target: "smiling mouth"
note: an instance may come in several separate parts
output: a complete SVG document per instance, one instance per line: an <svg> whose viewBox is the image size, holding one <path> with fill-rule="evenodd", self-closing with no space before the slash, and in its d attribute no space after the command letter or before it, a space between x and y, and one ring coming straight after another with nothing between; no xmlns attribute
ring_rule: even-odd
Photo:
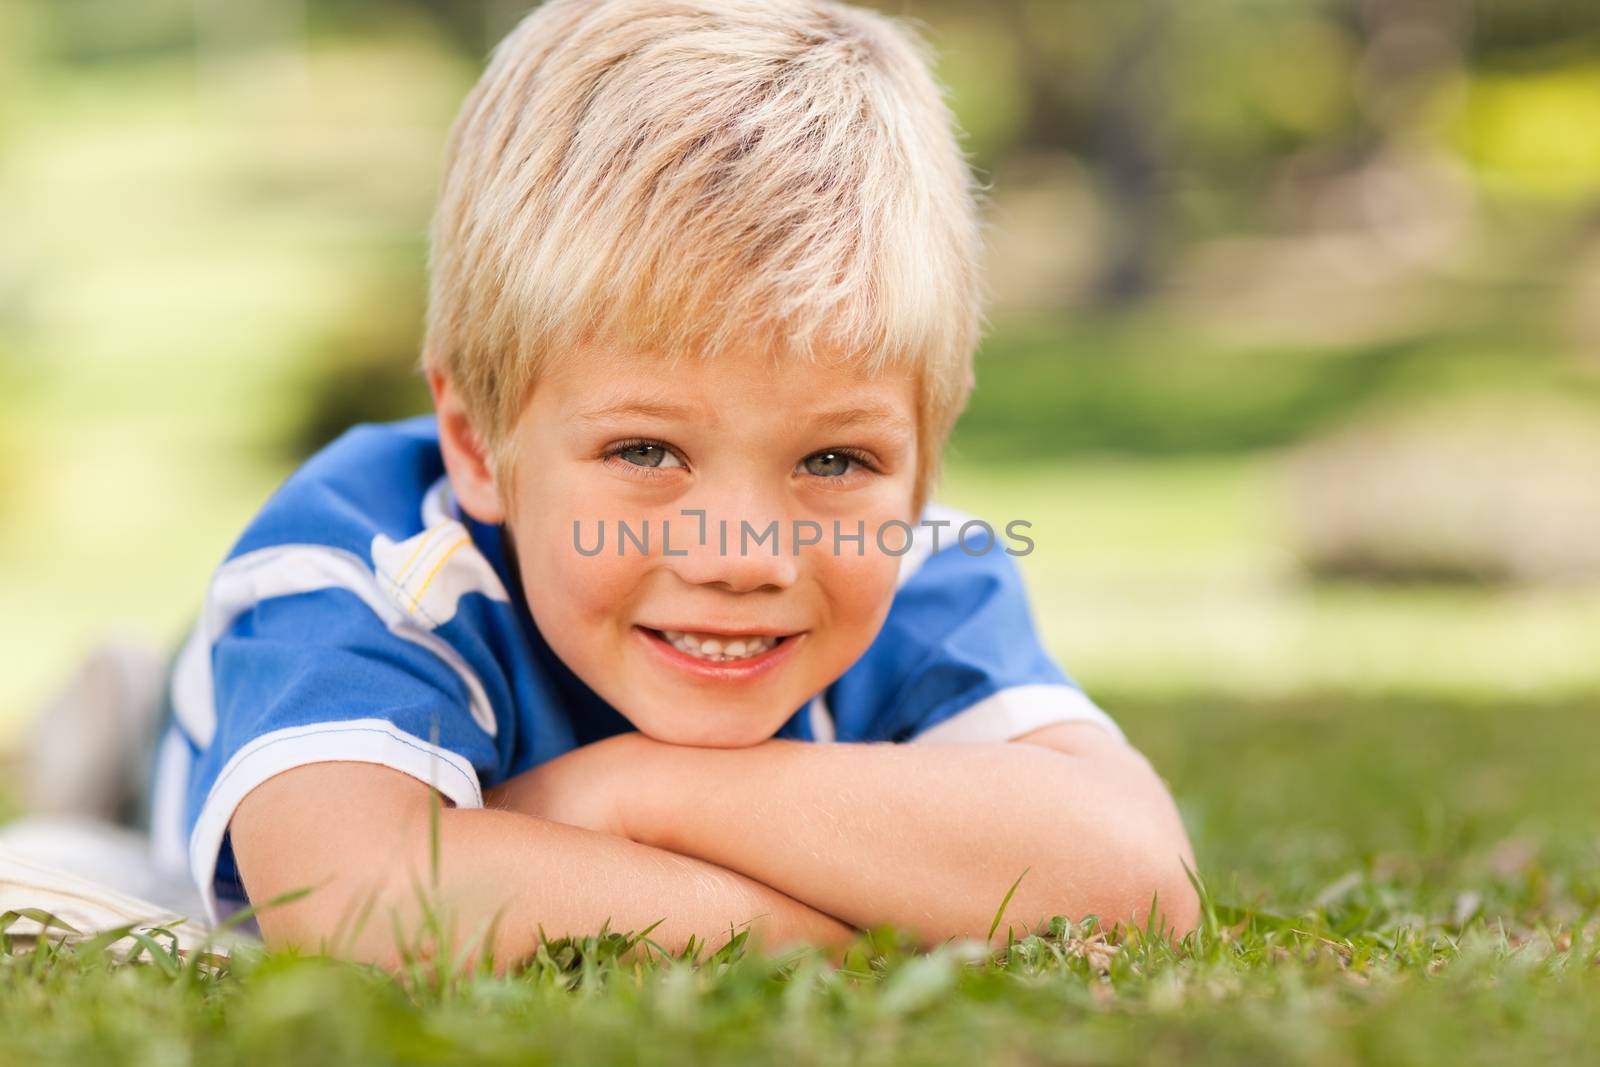
<svg viewBox="0 0 1600 1067"><path fill-rule="evenodd" d="M688 656L707 663L732 663L758 658L788 639L788 635L769 635L759 634L737 635L698 633L690 631L666 630L643 627L652 635Z"/></svg>

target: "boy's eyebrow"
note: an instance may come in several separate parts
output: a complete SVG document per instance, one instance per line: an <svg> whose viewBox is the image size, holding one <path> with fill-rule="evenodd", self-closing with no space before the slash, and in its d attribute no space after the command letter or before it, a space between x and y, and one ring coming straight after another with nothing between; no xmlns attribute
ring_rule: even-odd
<svg viewBox="0 0 1600 1067"><path fill-rule="evenodd" d="M693 419L702 413L692 406L639 400L626 400L605 405L601 407L578 413L574 418L586 422L602 422L610 420L628 418Z"/></svg>
<svg viewBox="0 0 1600 1067"><path fill-rule="evenodd" d="M818 426L825 429L840 430L860 424L874 424L893 429L910 429L911 421L903 415L885 407L867 406L822 413L812 416L812 421Z"/></svg>
<svg viewBox="0 0 1600 1067"><path fill-rule="evenodd" d="M586 422L600 422L629 418L649 418L691 420L699 418L704 414L694 406L642 400L624 400L579 413L574 418ZM903 415L888 408L877 406L863 406L815 414L809 420L818 428L837 431L863 424L873 424L893 430L909 430L912 421Z"/></svg>

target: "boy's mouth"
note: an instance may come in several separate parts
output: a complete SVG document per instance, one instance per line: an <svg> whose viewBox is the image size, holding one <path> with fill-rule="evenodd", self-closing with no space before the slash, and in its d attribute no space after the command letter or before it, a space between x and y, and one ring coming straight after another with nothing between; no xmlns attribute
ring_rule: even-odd
<svg viewBox="0 0 1600 1067"><path fill-rule="evenodd" d="M641 627L649 634L687 656L708 663L731 663L756 659L769 652L792 635L778 634L726 634Z"/></svg>

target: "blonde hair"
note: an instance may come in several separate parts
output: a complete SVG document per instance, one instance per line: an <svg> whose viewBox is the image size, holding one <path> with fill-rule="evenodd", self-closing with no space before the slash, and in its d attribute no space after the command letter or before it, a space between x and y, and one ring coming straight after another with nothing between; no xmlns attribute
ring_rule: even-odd
<svg viewBox="0 0 1600 1067"><path fill-rule="evenodd" d="M972 360L983 318L977 191L920 40L896 19L824 0L550 0L523 19L499 44L450 131L443 188L431 231L429 304L422 362L443 372L457 390L498 469L508 469L508 437L541 370L588 339L613 339L670 356L705 356L760 342L780 357L815 358L821 350L847 354L869 372L901 367L917 374L919 415L916 507L920 509L937 477L943 445L973 386Z"/></svg>

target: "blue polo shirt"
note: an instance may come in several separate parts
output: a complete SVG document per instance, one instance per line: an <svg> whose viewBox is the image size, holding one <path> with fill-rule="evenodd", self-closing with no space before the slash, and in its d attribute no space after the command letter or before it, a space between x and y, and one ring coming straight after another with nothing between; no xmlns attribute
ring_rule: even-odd
<svg viewBox="0 0 1600 1067"><path fill-rule="evenodd" d="M425 780L458 807L481 806L484 789L577 747L634 728L555 656L535 625L508 565L500 528L477 523L455 506L445 473L433 416L355 427L309 460L265 503L211 579L198 621L176 663L171 690L173 717L159 749L152 792L152 835L159 862L192 875L214 922L247 903L228 840L228 825L238 802L259 783L294 766L332 760L378 763ZM930 503L904 556L887 620L869 648L843 675L792 713L776 736L814 742L1003 741L1055 722L1090 720L1121 733L1057 666L1039 641L1014 559L991 539L956 541L952 532L971 516ZM939 549L934 548L935 519L948 519Z"/></svg>

